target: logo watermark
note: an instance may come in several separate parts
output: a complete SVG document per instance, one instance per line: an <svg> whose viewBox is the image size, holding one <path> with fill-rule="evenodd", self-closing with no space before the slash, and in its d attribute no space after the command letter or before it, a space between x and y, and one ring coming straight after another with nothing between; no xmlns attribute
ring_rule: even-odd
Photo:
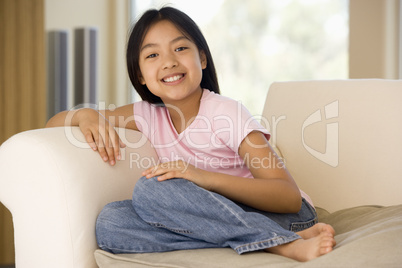
<svg viewBox="0 0 402 268"><path fill-rule="evenodd" d="M190 146L201 151L207 148L220 149L227 147L234 148L241 143L244 136L252 130L266 129L270 134L270 143L274 148L277 143L277 132L280 127L280 123L287 120L287 115L273 116L267 118L263 116L252 116L244 111L244 106L239 102L234 113L218 115L210 118L199 114L195 119L198 127L191 129L190 135L181 135L163 138L163 140L157 140L153 134L160 130L150 121L157 120L158 116L153 110L149 118L145 118L138 115L126 117L100 113L96 115L99 121L99 133L91 135L99 135L98 138L110 136L111 128L116 125L120 128L124 128L134 120L136 124L141 126L148 135L141 135L139 140L131 141L126 136L126 131L118 131L119 138L127 147L137 149L145 145L149 141L156 150L160 149L164 150L175 147L179 143L184 142ZM303 121L301 131L301 141L304 148L313 156L319 160L333 167L339 166L339 122L326 123L325 151L321 152L313 148L306 143L305 131L310 126L317 123L323 123L327 120L337 118L339 114L339 101L334 101L324 106L324 113L319 109L312 113ZM172 156L168 159L161 159L155 160L140 157L135 153L130 156L130 165L145 168L165 162L181 160L188 161L190 159L178 159L178 156ZM112 112L117 108L113 105L106 106L105 102L100 102L99 105L87 104L74 107L66 116L65 125L72 125L73 120L76 110L87 108L97 111L107 110ZM71 128L65 128L65 134L70 143L79 148L89 148L87 141L77 138ZM205 164L223 167L227 165L227 159L208 159L196 157L191 162L199 165ZM244 159L238 163L256 164L263 166L271 165L273 160L268 158L263 160L251 159ZM178 108L167 106L182 116L181 124L185 124L184 116ZM249 145L259 148L264 147L247 141ZM207 138L200 140L199 135L207 135ZM122 159L125 155L123 147ZM109 141L109 146L113 145ZM282 164L285 159L281 159Z"/></svg>
<svg viewBox="0 0 402 268"><path fill-rule="evenodd" d="M312 155L319 160L333 167L337 167L339 163L339 122L327 123L326 126L326 141L325 152L323 153L316 150L307 145L305 141L305 129L309 126L313 124L321 122L324 120L321 113L320 109L310 115L303 123L301 133L302 131L302 143L305 149ZM325 120L336 118L339 116L339 101L335 101L324 106Z"/></svg>
<svg viewBox="0 0 402 268"><path fill-rule="evenodd" d="M172 152L169 156L165 156L156 158L150 157L143 157L139 152L134 152L129 155L130 168L143 169L148 169L159 165L164 164L166 168L179 168L181 165L177 163L181 160L184 167L183 172L185 172L190 164L197 168L208 170L242 168L246 167L249 168L278 168L280 169L285 167L285 159L276 156L272 154L261 158L259 157L252 157L247 153L243 159L238 156L233 158L225 157L213 157L200 153L196 154L194 159L191 157L186 158L179 157Z"/></svg>

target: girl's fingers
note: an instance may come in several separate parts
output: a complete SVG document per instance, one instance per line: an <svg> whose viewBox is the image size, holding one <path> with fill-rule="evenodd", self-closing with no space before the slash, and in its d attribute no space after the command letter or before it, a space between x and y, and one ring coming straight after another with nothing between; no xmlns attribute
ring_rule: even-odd
<svg viewBox="0 0 402 268"><path fill-rule="evenodd" d="M113 165L116 163L115 154L113 146L110 145L110 142L107 142L105 145L106 152L108 156L109 162L112 166Z"/></svg>
<svg viewBox="0 0 402 268"><path fill-rule="evenodd" d="M100 131L95 130L91 132L93 133L92 134L97 150L104 162L108 161L110 158L110 156L106 149L107 149L107 143L105 142L104 131ZM102 137L101 133L103 132L104 135Z"/></svg>
<svg viewBox="0 0 402 268"><path fill-rule="evenodd" d="M97 146L94 140L93 136L91 132L86 132L88 133L84 133L84 134L86 141L91 148L95 151L97 150Z"/></svg>
<svg viewBox="0 0 402 268"><path fill-rule="evenodd" d="M156 167L153 167L145 171L144 171L142 175L148 178L149 178L160 175L166 172L167 171L162 171L158 166L154 166Z"/></svg>
<svg viewBox="0 0 402 268"><path fill-rule="evenodd" d="M178 175L177 172L167 172L169 173L165 173L157 178L158 181L163 181L175 178L180 178L180 172Z"/></svg>
<svg viewBox="0 0 402 268"><path fill-rule="evenodd" d="M97 143L98 151L101 157L105 162L109 160L109 157L107 152L105 148L105 144L104 144L103 140L98 138L95 142Z"/></svg>
<svg viewBox="0 0 402 268"><path fill-rule="evenodd" d="M120 160L121 160L121 152L120 148L125 148L126 146L126 144L122 142L120 138L118 136L118 146L115 148L118 148L118 152L117 159Z"/></svg>
<svg viewBox="0 0 402 268"><path fill-rule="evenodd" d="M116 133L114 132L114 128L111 132L106 132L104 138L103 136L104 140L105 150L108 156L109 163L113 166L116 162L116 158L119 158L120 152L119 143L117 142L116 144L116 136L118 137Z"/></svg>
<svg viewBox="0 0 402 268"><path fill-rule="evenodd" d="M120 147L124 147L126 146L121 140L119 136L115 130L112 126L108 126L108 128L103 130L103 134L102 138L104 142L104 149L107 155L107 159L104 158L105 161L109 160L110 165L114 165L116 164L116 160L121 160L121 152Z"/></svg>
<svg viewBox="0 0 402 268"><path fill-rule="evenodd" d="M182 177L185 170L185 166L184 168L179 161L175 161L177 162L170 162L164 163L148 169L141 174L147 178L158 176L161 176L157 179L159 180L163 180L170 179L176 177Z"/></svg>
<svg viewBox="0 0 402 268"><path fill-rule="evenodd" d="M100 123L99 121L99 125L94 126L88 125L80 126L85 137L86 141L91 148L99 153L104 162L108 161L112 165L116 164L116 159L119 160L121 159L120 147L124 147L126 146L121 140L114 128L110 124L105 125Z"/></svg>
<svg viewBox="0 0 402 268"><path fill-rule="evenodd" d="M121 148L125 148L126 146L126 144L122 142L120 138L119 139L119 143Z"/></svg>
<svg viewBox="0 0 402 268"><path fill-rule="evenodd" d="M210 189L210 186L206 180L205 181L206 177L204 176L202 171L189 163L180 160L178 161L166 162L153 167L146 170L141 174L148 179L156 177L158 181L163 181L175 178L180 178L185 179L191 181L201 187L206 189Z"/></svg>
<svg viewBox="0 0 402 268"><path fill-rule="evenodd" d="M114 151L113 150L114 157L118 160L122 159L121 158L120 145L123 144L115 130L112 128L111 127L111 132L109 132L110 140L112 147Z"/></svg>

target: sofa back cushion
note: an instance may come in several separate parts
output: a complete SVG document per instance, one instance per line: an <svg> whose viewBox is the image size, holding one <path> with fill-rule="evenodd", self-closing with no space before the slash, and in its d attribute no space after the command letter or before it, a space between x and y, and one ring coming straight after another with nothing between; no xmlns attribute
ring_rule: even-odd
<svg viewBox="0 0 402 268"><path fill-rule="evenodd" d="M271 144L277 147L281 153L290 172L294 177L300 188L309 194L316 206L322 207L330 211L361 205L393 205L402 203L402 86L402 80L363 79L358 80L279 82L272 84L269 90L261 121L271 132Z"/></svg>

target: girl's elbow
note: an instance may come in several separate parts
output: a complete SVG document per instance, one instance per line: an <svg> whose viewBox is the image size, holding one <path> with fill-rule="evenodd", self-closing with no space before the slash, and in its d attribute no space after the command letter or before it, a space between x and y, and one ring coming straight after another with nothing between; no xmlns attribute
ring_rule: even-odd
<svg viewBox="0 0 402 268"><path fill-rule="evenodd" d="M291 211L290 213L297 213L301 210L302 204L302 200L301 198L297 200L292 204Z"/></svg>
<svg viewBox="0 0 402 268"><path fill-rule="evenodd" d="M287 200L283 213L298 213L300 210L302 206L302 199L301 195L299 191L289 194Z"/></svg>
<svg viewBox="0 0 402 268"><path fill-rule="evenodd" d="M292 211L289 213L297 213L301 210L302 204L302 198L299 190L298 192L293 195L292 197L292 201L289 207L289 209Z"/></svg>

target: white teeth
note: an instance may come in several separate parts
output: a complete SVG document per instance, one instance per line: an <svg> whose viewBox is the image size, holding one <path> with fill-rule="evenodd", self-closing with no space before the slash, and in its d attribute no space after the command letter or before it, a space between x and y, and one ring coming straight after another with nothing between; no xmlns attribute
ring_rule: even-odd
<svg viewBox="0 0 402 268"><path fill-rule="evenodd" d="M177 76L170 77L166 79L164 79L164 82L173 82L178 80L182 78L184 76L182 75L175 75Z"/></svg>

